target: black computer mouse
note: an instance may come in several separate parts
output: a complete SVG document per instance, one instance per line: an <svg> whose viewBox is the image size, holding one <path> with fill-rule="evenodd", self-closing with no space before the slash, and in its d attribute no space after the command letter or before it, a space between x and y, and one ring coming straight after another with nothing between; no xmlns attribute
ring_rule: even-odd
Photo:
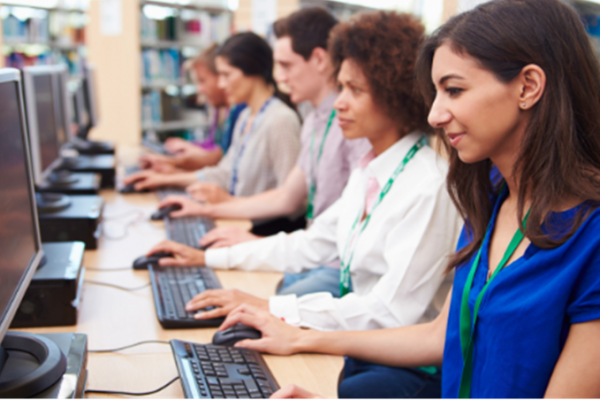
<svg viewBox="0 0 600 400"><path fill-rule="evenodd" d="M148 269L148 265L158 266L158 263L161 258L169 257L173 257L173 253L162 252L158 252L148 256L142 256L137 258L133 263L132 267L137 270L141 270Z"/></svg>
<svg viewBox="0 0 600 400"><path fill-rule="evenodd" d="M213 335L212 343L216 345L232 346L239 341L246 339L260 339L262 336L261 332L249 326L241 324L237 324L229 328L224 331L218 331Z"/></svg>
<svg viewBox="0 0 600 400"><path fill-rule="evenodd" d="M148 193L149 191L148 189L136 190L134 185L143 179L139 179L126 185L121 188L119 192L122 194L139 193Z"/></svg>
<svg viewBox="0 0 600 400"><path fill-rule="evenodd" d="M179 204L173 204L160 208L155 212L151 215L150 219L153 220L161 220L172 212L175 211L179 210L183 207Z"/></svg>

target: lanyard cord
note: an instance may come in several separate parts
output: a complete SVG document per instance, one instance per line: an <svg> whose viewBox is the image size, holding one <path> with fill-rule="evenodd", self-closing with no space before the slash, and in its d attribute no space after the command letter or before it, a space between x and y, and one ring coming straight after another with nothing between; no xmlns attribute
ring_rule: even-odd
<svg viewBox="0 0 600 400"><path fill-rule="evenodd" d="M330 114L320 145L316 161L316 164L314 161L314 152L313 150L316 131L313 127L310 146L310 159L311 169L309 191L306 218L309 221L313 219L314 213L314 200L316 189L316 177L318 168L323 151L325 142L337 111L333 109Z"/></svg>
<svg viewBox="0 0 600 400"><path fill-rule="evenodd" d="M257 122L260 118L270 103L273 97L271 97L265 101L265 102L251 124L249 132L244 135L241 146L233 165L231 182L229 191L232 196L235 195L235 188L237 184L238 178L239 165L249 139L253 132ZM251 112L246 118L243 123L241 129L241 134L243 135L245 131L247 122L251 115Z"/></svg>
<svg viewBox="0 0 600 400"><path fill-rule="evenodd" d="M350 281L350 267L354 254L358 238L367 226L375 210L382 201L389 191L398 175L403 171L408 163L414 156L426 143L424 135L415 143L395 170L380 193L376 202L362 224L356 238L353 240L354 245L347 261L345 261L351 239L354 232L364 212L364 207L361 208L351 228L347 238L343 254L341 259L340 280L340 298L349 293Z"/></svg>
<svg viewBox="0 0 600 400"><path fill-rule="evenodd" d="M483 298L492 281L505 266L516 250L524 238L523 232L519 229L516 231L495 271L486 283L477 297L472 317L468 304L469 295L473 285L474 277L480 261L483 247L486 243L491 233L492 221L490 221L485 236L471 267L462 295L460 313L460 340L464 364L462 372L459 390L459 398L470 398L472 381L473 365L474 336L478 313ZM523 230L525 230L530 211L529 209L523 221ZM506 186L504 186L498 199L501 199L505 190Z"/></svg>

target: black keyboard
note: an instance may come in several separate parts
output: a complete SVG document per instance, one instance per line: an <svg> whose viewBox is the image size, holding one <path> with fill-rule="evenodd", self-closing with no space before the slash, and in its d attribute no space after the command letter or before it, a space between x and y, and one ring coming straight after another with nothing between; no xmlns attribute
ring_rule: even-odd
<svg viewBox="0 0 600 400"><path fill-rule="evenodd" d="M185 305L196 295L208 289L218 289L223 288L213 270L205 267L156 267L149 265L149 271L157 315L160 324L165 328L217 327L222 323L223 318L200 320L193 319L195 312L190 313L185 310ZM214 309L210 307L205 310Z"/></svg>
<svg viewBox="0 0 600 400"><path fill-rule="evenodd" d="M176 340L170 340L171 346L181 380L185 398L269 398L279 387L263 358L258 352L247 349L212 345L206 345Z"/></svg>
<svg viewBox="0 0 600 400"><path fill-rule="evenodd" d="M188 193L183 188L177 187L162 187L158 189L157 188L156 194L157 192L158 197L161 201L168 196L173 195L181 195L189 197Z"/></svg>
<svg viewBox="0 0 600 400"><path fill-rule="evenodd" d="M171 240L196 248L200 248L199 241L206 233L215 227L214 221L210 219L201 217L192 217L172 218L166 217L165 222L167 237Z"/></svg>

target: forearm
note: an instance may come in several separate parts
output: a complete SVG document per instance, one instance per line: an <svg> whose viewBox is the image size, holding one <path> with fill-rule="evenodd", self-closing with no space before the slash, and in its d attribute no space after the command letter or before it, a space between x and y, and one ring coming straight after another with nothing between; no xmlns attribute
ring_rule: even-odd
<svg viewBox="0 0 600 400"><path fill-rule="evenodd" d="M197 182L197 178L195 172L183 172L169 175L168 176L166 184L176 186L185 187Z"/></svg>
<svg viewBox="0 0 600 400"><path fill-rule="evenodd" d="M436 365L441 365L443 355L445 331L445 324L442 330L433 322L429 323L389 329L361 331L345 331L325 332L313 330L303 330L298 336L293 347L294 353L303 352L321 353L352 357L369 362L398 367L414 367Z"/></svg>
<svg viewBox="0 0 600 400"><path fill-rule="evenodd" d="M208 166L214 166L218 164L221 159L223 155L221 148L215 148L217 149L204 151L200 154L189 156L184 156L176 158L177 162L177 166L181 168L186 170L193 171L201 169Z"/></svg>
<svg viewBox="0 0 600 400"><path fill-rule="evenodd" d="M283 188L277 188L260 194L248 197L238 197L231 201L211 205L209 209L209 217L217 219L265 219L291 215L303 205L303 201L298 201L298 199L290 198Z"/></svg>

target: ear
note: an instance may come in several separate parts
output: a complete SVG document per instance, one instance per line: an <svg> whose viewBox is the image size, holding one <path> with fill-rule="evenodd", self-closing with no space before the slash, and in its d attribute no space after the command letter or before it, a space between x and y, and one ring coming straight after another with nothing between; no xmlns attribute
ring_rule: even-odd
<svg viewBox="0 0 600 400"><path fill-rule="evenodd" d="M324 49L320 47L315 47L312 52L309 61L314 64L318 71L323 72L327 70L331 64L328 52Z"/></svg>
<svg viewBox="0 0 600 400"><path fill-rule="evenodd" d="M546 81L546 75L543 69L537 65L533 64L529 64L522 69L520 75L519 74L520 80L521 92L519 98L519 107L524 110L531 109L540 99L545 91Z"/></svg>

